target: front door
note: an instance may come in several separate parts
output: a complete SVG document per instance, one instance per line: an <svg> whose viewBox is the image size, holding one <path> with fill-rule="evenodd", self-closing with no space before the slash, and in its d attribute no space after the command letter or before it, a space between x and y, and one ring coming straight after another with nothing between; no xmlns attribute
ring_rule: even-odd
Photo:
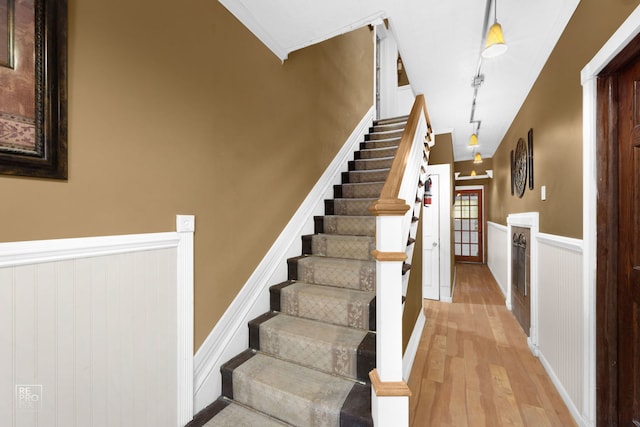
<svg viewBox="0 0 640 427"><path fill-rule="evenodd" d="M469 190L457 190L454 207L454 232L455 258L456 262L472 262L483 263L483 240L482 189L471 189Z"/></svg>
<svg viewBox="0 0 640 427"><path fill-rule="evenodd" d="M640 228L638 224L640 220L640 60L636 60L621 71L618 83L619 114L618 123L619 138L618 145L618 187L620 191L618 206L618 324L618 399L619 426L640 427L640 292Z"/></svg>

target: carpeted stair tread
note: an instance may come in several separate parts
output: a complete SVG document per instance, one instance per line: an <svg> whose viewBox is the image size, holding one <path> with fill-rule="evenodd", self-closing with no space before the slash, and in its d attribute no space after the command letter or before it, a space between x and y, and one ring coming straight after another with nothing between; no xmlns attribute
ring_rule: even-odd
<svg viewBox="0 0 640 427"><path fill-rule="evenodd" d="M409 115L402 115L404 116L391 117L393 118L378 119L374 121L374 126L393 124L402 122L406 123L408 119Z"/></svg>
<svg viewBox="0 0 640 427"><path fill-rule="evenodd" d="M371 205L377 198L353 198L331 199L325 200L325 211L326 215L347 216L371 216L369 209Z"/></svg>
<svg viewBox="0 0 640 427"><path fill-rule="evenodd" d="M375 248L375 240L373 236L352 236L325 234L316 234L312 235L303 236L303 254L307 255L330 256L328 257L370 260L374 260L371 253Z"/></svg>
<svg viewBox="0 0 640 427"><path fill-rule="evenodd" d="M387 157L389 158L367 159L357 159L349 162L349 170L366 170L379 169L390 168L393 162L394 157Z"/></svg>
<svg viewBox="0 0 640 427"><path fill-rule="evenodd" d="M296 426L333 426L348 425L341 422L341 418L346 418L351 422L362 413L362 423L350 425L372 425L370 413L370 398L365 397L370 392L368 387L343 378L321 372L259 353L258 352L233 368L230 375L225 375L226 379L231 377L234 400Z"/></svg>
<svg viewBox="0 0 640 427"><path fill-rule="evenodd" d="M360 150L367 149L383 148L398 147L400 143L401 138L393 138L391 139L379 140L367 141L361 142L359 146Z"/></svg>
<svg viewBox="0 0 640 427"><path fill-rule="evenodd" d="M292 258L288 260L288 280L299 280L307 283L332 286L367 291L375 292L376 265L375 261L369 261L318 256L311 255Z"/></svg>
<svg viewBox="0 0 640 427"><path fill-rule="evenodd" d="M320 321L367 330L375 330L375 292L325 286L293 281L288 281L270 287L271 301L271 309L287 314Z"/></svg>
<svg viewBox="0 0 640 427"><path fill-rule="evenodd" d="M233 402L234 401L227 401L228 403L207 422L203 427L230 427L249 426L272 427L286 427L291 425L285 423L259 412Z"/></svg>
<svg viewBox="0 0 640 427"><path fill-rule="evenodd" d="M362 149L355 153L355 158L360 159L365 159L384 158L388 157L395 156L397 150L397 146L393 147L382 147L378 148Z"/></svg>
<svg viewBox="0 0 640 427"><path fill-rule="evenodd" d="M279 358L328 373L362 381L368 381L368 372L375 367L375 335L370 332L360 329L326 323L283 314L278 314L273 316L269 315L260 317L250 322L250 339L251 347L262 352L273 355Z"/></svg>
<svg viewBox="0 0 640 427"><path fill-rule="evenodd" d="M369 212L369 216L359 215L329 215L315 218L315 232L319 233L349 235L375 236L375 218Z"/></svg>
<svg viewBox="0 0 640 427"><path fill-rule="evenodd" d="M334 198L378 198L385 183L386 182L383 181L379 182L349 183L334 185Z"/></svg>
<svg viewBox="0 0 640 427"><path fill-rule="evenodd" d="M342 175L342 183L353 183L376 182L385 181L389 173L389 168L383 169L368 170L358 171L354 171L344 172Z"/></svg>
<svg viewBox="0 0 640 427"><path fill-rule="evenodd" d="M406 121L400 121L400 122L383 125L376 125L369 128L369 132L371 133L384 131L397 130L404 129L406 126Z"/></svg>

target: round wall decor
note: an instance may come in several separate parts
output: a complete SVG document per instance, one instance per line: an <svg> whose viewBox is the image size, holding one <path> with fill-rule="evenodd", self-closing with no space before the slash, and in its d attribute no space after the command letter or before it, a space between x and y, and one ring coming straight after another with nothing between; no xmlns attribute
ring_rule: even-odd
<svg viewBox="0 0 640 427"><path fill-rule="evenodd" d="M524 140L520 138L517 143L516 149L514 155L514 163L513 167L514 177L514 191L517 196L521 198L523 196L527 183L527 176L528 178L527 169L528 162L527 153L527 148Z"/></svg>

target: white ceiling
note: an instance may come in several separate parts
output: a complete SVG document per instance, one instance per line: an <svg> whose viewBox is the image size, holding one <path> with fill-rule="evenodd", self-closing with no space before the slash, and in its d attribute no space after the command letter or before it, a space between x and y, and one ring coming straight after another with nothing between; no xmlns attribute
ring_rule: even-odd
<svg viewBox="0 0 640 427"><path fill-rule="evenodd" d="M424 93L435 132L453 133L455 160L471 160L472 153L467 145L472 129L470 121L474 90L471 83L479 68L484 80L477 93L474 120L482 120L479 132L479 150L483 157L491 157L505 134L580 0L498 0L497 17L503 29L508 49L505 54L496 58L479 61L486 19L493 23L493 0L348 0L269 0L218 0L284 62L289 53L386 18L395 37L414 93Z"/></svg>

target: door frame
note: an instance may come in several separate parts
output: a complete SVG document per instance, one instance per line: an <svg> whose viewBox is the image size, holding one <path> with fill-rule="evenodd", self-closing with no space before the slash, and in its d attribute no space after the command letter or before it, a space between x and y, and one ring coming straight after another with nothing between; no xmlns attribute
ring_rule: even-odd
<svg viewBox="0 0 640 427"><path fill-rule="evenodd" d="M610 361L617 360L617 320L615 314L617 310L616 286L606 286L607 280L611 280L617 270L615 254L608 250L615 237L617 227L612 227L616 220L612 215L617 199L617 185L612 178L611 162L616 160L614 153L608 149L616 138L615 127L610 126L614 118L598 105L598 90L606 87L607 79L599 84L598 76L604 71L611 71L620 67L625 58L619 54L626 55L633 51L640 52L640 45L636 37L640 32L640 5L633 12L581 72L583 91L583 277L586 291L583 300L585 318L584 335L586 349L584 363L584 377L587 383L587 392L583 396L584 417L594 426L617 426L617 369Z"/></svg>
<svg viewBox="0 0 640 427"><path fill-rule="evenodd" d="M482 207L482 263L485 264L487 263L487 256L486 233L487 235L486 228L487 223L485 213L485 194L486 192L485 185L463 185L459 186L455 186L455 191L462 190L482 190L482 201L481 199ZM454 201L455 204L455 198Z"/></svg>

